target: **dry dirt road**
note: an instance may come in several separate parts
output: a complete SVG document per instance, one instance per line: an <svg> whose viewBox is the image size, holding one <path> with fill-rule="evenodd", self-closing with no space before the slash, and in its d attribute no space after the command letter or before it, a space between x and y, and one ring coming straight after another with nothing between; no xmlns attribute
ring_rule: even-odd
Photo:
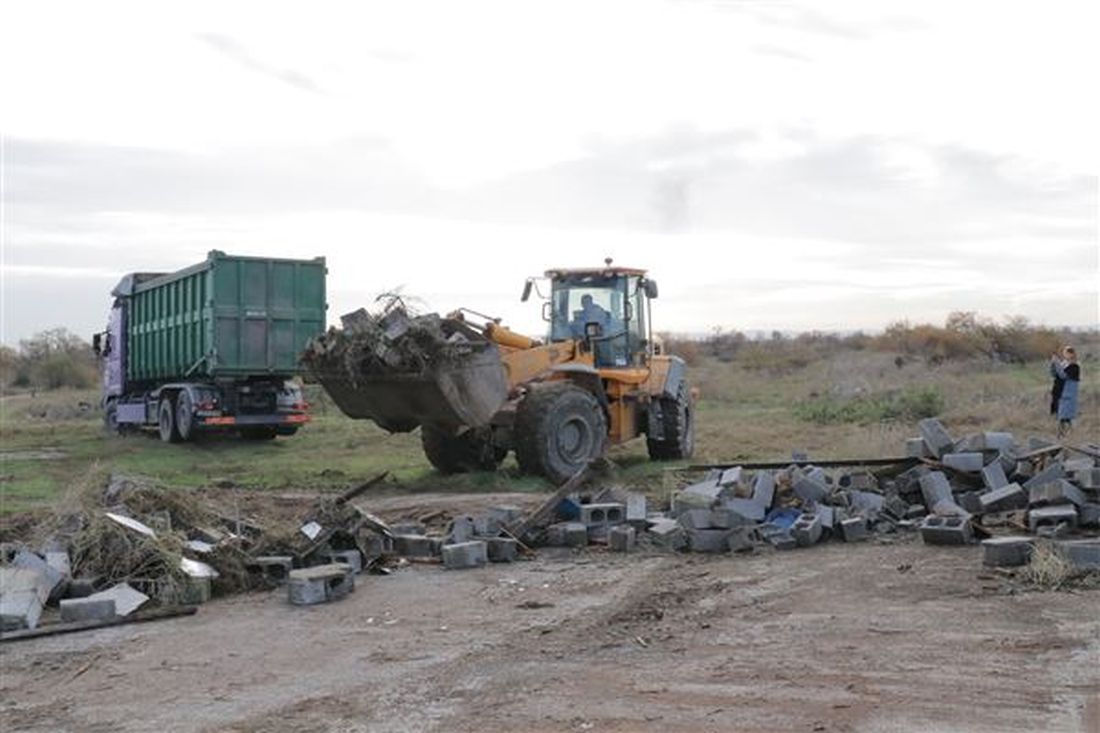
<svg viewBox="0 0 1100 733"><path fill-rule="evenodd" d="M581 553L544 551L533 561L451 573L434 566L409 566L388 577L364 576L351 598L321 607L291 608L280 591L210 602L192 617L1 645L0 730L66 731L907 731L1100 731L1100 591L1015 594L981 571L978 548L932 548L904 539L893 544L831 545L788 553L762 552L750 557L639 554L619 557L595 548Z"/></svg>

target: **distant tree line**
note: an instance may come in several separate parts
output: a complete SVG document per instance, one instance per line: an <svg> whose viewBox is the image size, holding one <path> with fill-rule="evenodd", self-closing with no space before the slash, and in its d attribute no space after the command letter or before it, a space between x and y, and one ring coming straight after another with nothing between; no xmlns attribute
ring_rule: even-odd
<svg viewBox="0 0 1100 733"><path fill-rule="evenodd" d="M41 332L28 339L20 341L18 349L0 345L0 384L5 389L17 388L21 389L44 390L63 388L88 388L98 384L98 372L95 356L89 343L64 328L56 328Z"/></svg>

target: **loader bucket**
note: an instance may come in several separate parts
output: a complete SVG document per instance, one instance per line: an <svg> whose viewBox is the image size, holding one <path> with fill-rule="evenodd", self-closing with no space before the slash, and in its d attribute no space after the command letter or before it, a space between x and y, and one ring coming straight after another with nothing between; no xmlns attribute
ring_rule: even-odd
<svg viewBox="0 0 1100 733"><path fill-rule="evenodd" d="M431 368L421 374L363 375L353 380L347 373L318 373L314 374L339 408L351 418L372 420L388 432L410 432L423 423L448 430L485 426L507 400L508 388L498 348L493 343L482 343L460 361Z"/></svg>

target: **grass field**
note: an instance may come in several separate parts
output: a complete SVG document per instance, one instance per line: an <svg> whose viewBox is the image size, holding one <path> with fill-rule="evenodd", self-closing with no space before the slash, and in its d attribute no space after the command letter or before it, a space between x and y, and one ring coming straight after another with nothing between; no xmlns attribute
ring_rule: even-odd
<svg viewBox="0 0 1100 733"><path fill-rule="evenodd" d="M1045 363L1010 365L971 361L931 367L916 361L897 366L891 354L843 349L806 365L792 368L705 359L690 371L693 384L699 388L696 461L784 460L794 451L808 452L811 458L901 455L922 411L938 413L956 436L983 430L1008 430L1020 437L1052 434L1055 428L1047 412L1049 382ZM148 475L170 486L204 486L225 478L243 487L291 491L335 491L388 469L405 491L540 491L549 487L541 479L521 476L511 456L499 472L444 477L433 471L420 451L419 435L388 435L369 423L347 419L323 398L315 397L315 420L295 436L265 443L223 439L176 445L165 444L150 435L109 436L102 430L95 392L61 391L4 396L0 405L0 512L11 513L45 506L91 473L115 471ZM644 439L611 450L611 457L620 467L619 481L638 488L657 489L674 481L665 467L646 460ZM1094 357L1084 360L1080 419L1072 438L1075 443L1100 442L1100 365Z"/></svg>

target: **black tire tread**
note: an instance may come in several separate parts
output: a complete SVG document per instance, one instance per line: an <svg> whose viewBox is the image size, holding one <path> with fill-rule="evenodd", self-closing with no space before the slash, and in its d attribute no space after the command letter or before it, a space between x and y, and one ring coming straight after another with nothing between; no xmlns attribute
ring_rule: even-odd
<svg viewBox="0 0 1100 733"><path fill-rule="evenodd" d="M594 395L569 381L534 384L518 406L514 427L515 454L522 473L541 475L556 483L561 483L570 477L550 465L545 449L548 443L548 430L552 428L550 418L555 409L566 400L580 398L589 403L598 433L602 436L599 442L598 455L592 455L592 459L602 456L606 449L607 425L603 411Z"/></svg>
<svg viewBox="0 0 1100 733"><path fill-rule="evenodd" d="M657 440L647 437L647 449L651 460L660 461L680 460L690 458L694 451L694 407L691 403L690 391L686 382L681 382L675 398L663 397L659 399L662 413L664 436L664 440Z"/></svg>
<svg viewBox="0 0 1100 733"><path fill-rule="evenodd" d="M453 436L443 431L426 425L421 427L421 443L425 455L436 470L447 475L482 470L496 470L506 453L492 446L489 433L481 430L469 430L462 434Z"/></svg>

